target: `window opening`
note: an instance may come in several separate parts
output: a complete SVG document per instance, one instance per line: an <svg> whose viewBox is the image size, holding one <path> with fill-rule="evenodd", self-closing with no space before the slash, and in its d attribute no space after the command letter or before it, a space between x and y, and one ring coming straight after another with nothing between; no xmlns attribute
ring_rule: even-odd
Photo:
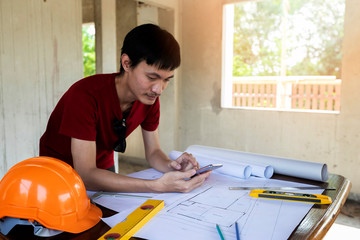
<svg viewBox="0 0 360 240"><path fill-rule="evenodd" d="M251 1L224 5L223 32L223 72L222 107L236 107L263 108L293 110L340 111L341 70L342 43L345 6L345 0L334 0L330 2L314 0L270 0L266 1Z"/></svg>
<svg viewBox="0 0 360 240"><path fill-rule="evenodd" d="M94 75L96 72L95 51L95 24L93 23L87 23L82 25L82 33L83 53L83 59L84 77L91 76L89 75Z"/></svg>

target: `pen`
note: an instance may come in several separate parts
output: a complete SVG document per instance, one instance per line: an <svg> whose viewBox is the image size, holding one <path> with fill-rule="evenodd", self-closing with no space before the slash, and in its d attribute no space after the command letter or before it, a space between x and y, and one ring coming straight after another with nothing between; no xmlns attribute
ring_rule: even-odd
<svg viewBox="0 0 360 240"><path fill-rule="evenodd" d="M238 224L239 223L235 222L236 235L236 239L239 240L240 240L240 235L239 231Z"/></svg>
<svg viewBox="0 0 360 240"><path fill-rule="evenodd" d="M216 227L221 239L221 240L225 240L225 239L218 224L216 224Z"/></svg>

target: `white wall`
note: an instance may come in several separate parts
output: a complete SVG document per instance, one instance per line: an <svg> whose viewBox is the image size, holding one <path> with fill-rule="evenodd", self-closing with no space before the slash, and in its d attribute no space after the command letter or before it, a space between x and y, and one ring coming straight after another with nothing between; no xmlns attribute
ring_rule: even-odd
<svg viewBox="0 0 360 240"><path fill-rule="evenodd" d="M31 157L38 156L39 139L45 129L48 118L58 100L71 84L83 76L82 58L81 15L81 0L52 1L34 0L0 0L0 176L6 173L8 169L16 163Z"/></svg>

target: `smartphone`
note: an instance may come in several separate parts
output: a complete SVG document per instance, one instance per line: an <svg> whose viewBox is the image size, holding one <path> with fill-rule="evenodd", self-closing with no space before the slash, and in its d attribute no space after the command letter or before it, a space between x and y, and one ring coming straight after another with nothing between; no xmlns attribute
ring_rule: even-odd
<svg viewBox="0 0 360 240"><path fill-rule="evenodd" d="M191 176L194 177L202 173L212 170L219 168L223 166L222 164L210 164L201 168L196 171L195 175Z"/></svg>

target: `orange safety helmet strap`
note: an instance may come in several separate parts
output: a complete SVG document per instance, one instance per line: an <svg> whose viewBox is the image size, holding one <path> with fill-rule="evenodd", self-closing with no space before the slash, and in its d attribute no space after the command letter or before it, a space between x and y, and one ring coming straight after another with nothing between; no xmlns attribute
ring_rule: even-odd
<svg viewBox="0 0 360 240"><path fill-rule="evenodd" d="M5 217L9 217L35 220L47 228L74 233L78 233L86 230L90 228L100 221L102 214L101 210L91 203L87 195L85 187L80 177L72 167L63 161L54 158L46 157L38 157L25 160L17 164L10 169L0 182L0 218Z"/></svg>

